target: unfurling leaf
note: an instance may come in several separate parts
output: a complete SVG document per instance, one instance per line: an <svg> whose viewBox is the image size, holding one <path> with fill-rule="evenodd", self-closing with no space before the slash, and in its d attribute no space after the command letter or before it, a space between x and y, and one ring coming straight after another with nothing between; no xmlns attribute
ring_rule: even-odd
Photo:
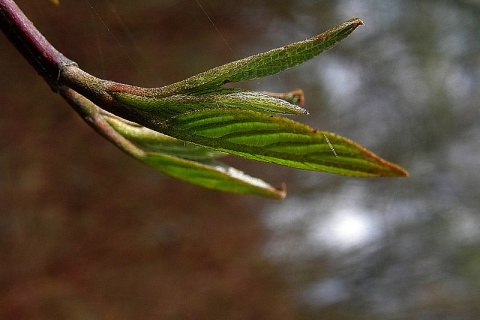
<svg viewBox="0 0 480 320"><path fill-rule="evenodd" d="M225 154L211 149L205 148L170 137L138 125L110 115L103 115L105 119L111 127L129 141L141 148L143 152L132 153L129 149L123 147L123 150L148 165L166 174L193 184L222 191L243 194L253 194L276 199L282 199L285 195L284 187L280 188L275 188L260 179L249 176L238 170L213 159L226 155Z"/></svg>
<svg viewBox="0 0 480 320"><path fill-rule="evenodd" d="M198 95L190 94L175 94L167 97L159 98L135 95L127 92L118 92L112 91L110 94L117 100L123 103L149 113L163 119L167 119L171 117L188 111L192 111L200 109L216 109L224 107L237 108L268 113L291 115L308 114L306 110L296 104L291 103L287 101L287 96L283 99L276 98L266 93L250 91L228 89L224 89L210 93ZM289 99L294 101L295 95Z"/></svg>
<svg viewBox="0 0 480 320"><path fill-rule="evenodd" d="M162 98L176 94L199 94L218 91L221 86L226 83L232 83L259 78L275 74L279 72L293 67L313 58L323 52L329 49L352 33L359 25L363 25L363 21L358 18L353 18L323 33L306 40L294 43L262 53L216 67L176 83L159 88L143 88L135 87L136 95L140 97ZM115 85L112 90L116 90Z"/></svg>
<svg viewBox="0 0 480 320"><path fill-rule="evenodd" d="M359 26L364 24L359 18L353 18L340 25L312 38L294 43L262 53L229 63L209 70L184 80L165 87L156 89L156 94L160 96L170 95L172 93L201 93L215 90L225 83L245 81L268 76L293 67L302 63L310 59L331 48L337 43L345 38Z"/></svg>

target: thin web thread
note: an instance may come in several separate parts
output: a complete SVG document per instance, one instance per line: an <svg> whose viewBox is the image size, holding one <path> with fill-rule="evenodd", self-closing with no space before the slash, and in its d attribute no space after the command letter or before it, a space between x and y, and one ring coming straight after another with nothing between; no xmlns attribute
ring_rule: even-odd
<svg viewBox="0 0 480 320"><path fill-rule="evenodd" d="M197 4L206 16L221 38L226 45L232 53L235 59L239 59L237 55L229 44L228 42L216 25L202 5L199 0L195 0ZM281 78L277 73L275 76L278 80L279 82L283 84L283 80Z"/></svg>
<svg viewBox="0 0 480 320"><path fill-rule="evenodd" d="M144 76L140 69L134 61L130 56L123 45L121 43L105 22L101 17L89 0L85 0L87 4L88 4L92 11L97 17L101 22L120 48L131 63L135 69L143 79L147 82L149 81L144 77Z"/></svg>
<svg viewBox="0 0 480 320"><path fill-rule="evenodd" d="M216 25L213 21L210 16L206 11L202 5L199 1L200 0L195 0L198 5L203 12L206 16L217 32L223 41L232 53L236 59L238 57L226 39L217 27Z"/></svg>

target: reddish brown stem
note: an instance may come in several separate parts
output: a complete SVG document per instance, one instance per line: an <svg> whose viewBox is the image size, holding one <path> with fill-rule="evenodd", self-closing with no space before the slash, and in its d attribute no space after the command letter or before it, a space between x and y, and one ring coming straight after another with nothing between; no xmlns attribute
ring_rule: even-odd
<svg viewBox="0 0 480 320"><path fill-rule="evenodd" d="M11 42L21 53L24 57L45 80L56 93L61 86L70 87L86 97L104 109L134 121L142 118L137 112L113 100L105 91L106 86L112 83L92 76L78 68L76 63L66 57L60 52L52 46L20 9L13 0L0 0L0 28ZM130 88L130 86L122 85L126 88Z"/></svg>
<svg viewBox="0 0 480 320"><path fill-rule="evenodd" d="M24 57L47 82L55 92L58 88L57 80L61 69L65 66L75 64L73 61L67 58L52 46L25 15L13 0L0 0L0 28L7 37L12 43L21 53Z"/></svg>

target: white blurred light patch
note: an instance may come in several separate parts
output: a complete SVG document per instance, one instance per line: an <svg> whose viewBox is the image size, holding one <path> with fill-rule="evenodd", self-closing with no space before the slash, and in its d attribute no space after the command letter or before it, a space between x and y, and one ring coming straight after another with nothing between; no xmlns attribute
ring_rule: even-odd
<svg viewBox="0 0 480 320"><path fill-rule="evenodd" d="M319 245L326 246L332 249L348 250L357 248L376 240L380 236L383 229L379 220L379 216L359 206L347 206L334 209L330 215L322 217L313 223L308 233L307 240L311 245Z"/></svg>
<svg viewBox="0 0 480 320"><path fill-rule="evenodd" d="M371 208L364 203L365 191L361 183L352 183L336 194L326 194L322 197L304 198L289 197L280 205L273 205L267 209L264 217L266 225L272 232L272 236L265 247L265 254L274 260L297 259L307 259L326 254L345 254L351 250L368 249L372 243L382 240L387 230L385 218L383 214Z"/></svg>

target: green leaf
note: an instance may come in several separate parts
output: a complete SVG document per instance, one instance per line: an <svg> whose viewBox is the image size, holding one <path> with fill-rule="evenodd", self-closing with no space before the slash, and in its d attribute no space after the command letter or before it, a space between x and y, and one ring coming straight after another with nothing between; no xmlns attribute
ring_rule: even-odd
<svg viewBox="0 0 480 320"><path fill-rule="evenodd" d="M364 177L383 176L403 176L407 175L404 169L379 157L350 140L332 133L317 130L300 123L281 117L245 110L211 109L199 110L179 115L161 123L158 129L169 135L179 139L190 141L197 144L251 159L278 164L301 169L321 171L350 176Z"/></svg>
<svg viewBox="0 0 480 320"><path fill-rule="evenodd" d="M221 84L253 79L276 73L299 64L330 48L346 37L363 22L358 18L354 18L315 37L243 59L212 69L177 83L162 88L150 89L135 88L131 90L121 86L111 86L108 93L118 101L141 111L142 124L170 136L206 147L252 159L308 170L321 171L351 176L365 177L376 176L404 176L407 172L400 167L381 158L355 143L332 133L316 130L304 125L272 114L299 114L307 112L298 106L303 99L303 95L297 92L291 95L285 94L271 94L221 88Z"/></svg>
<svg viewBox="0 0 480 320"><path fill-rule="evenodd" d="M177 157L199 161L210 160L225 156L225 153L209 148L207 148L174 138L141 126L135 123L127 121L123 119L109 115L104 115L105 119L113 129L122 135L126 139L145 150L151 152L156 152L168 154Z"/></svg>
<svg viewBox="0 0 480 320"><path fill-rule="evenodd" d="M284 187L277 189L260 179L249 176L234 168L212 159L225 155L223 153L169 137L131 122L127 122L123 119L104 114L104 118L112 128L126 139L142 148L143 152L132 153L128 148L123 148L119 145L123 150L149 166L159 171L178 179L207 188L228 192L243 194L253 194L276 199L281 199L285 197Z"/></svg>
<svg viewBox="0 0 480 320"><path fill-rule="evenodd" d="M152 167L166 174L193 184L208 188L226 192L230 192L242 194L253 194L276 199L282 199L286 196L284 188L277 189L268 184L260 179L249 176L234 168L215 161L211 161L202 163L184 159L160 153L147 153L143 161Z"/></svg>
<svg viewBox="0 0 480 320"><path fill-rule="evenodd" d="M321 34L306 40L294 43L262 53L229 63L209 70L171 85L162 88L158 91L174 92L178 93L185 92L203 92L215 90L222 85L229 82L237 82L259 78L274 74L300 64L331 48L337 43L345 38L359 26L364 24L359 18L353 18L344 23L329 30Z"/></svg>
<svg viewBox="0 0 480 320"><path fill-rule="evenodd" d="M286 95L284 99L277 98L265 93L232 89L221 89L211 93L198 95L190 94L176 94L166 97L159 98L118 91L111 91L110 95L120 102L127 105L149 113L163 119L167 119L173 116L189 111L208 108L215 109L222 107L238 108L268 113L295 115L308 113L305 109L297 105L287 101L288 97L291 101L295 102L296 96L292 95L290 96Z"/></svg>
<svg viewBox="0 0 480 320"><path fill-rule="evenodd" d="M268 76L293 67L313 58L323 52L329 49L352 33L359 25L363 25L363 21L358 18L353 18L321 34L306 40L294 43L262 53L247 57L206 71L176 83L159 88L129 88L130 92L138 96L156 98L161 98L177 94L200 94L217 91L224 83L245 81ZM117 85L112 83L109 92L121 91L125 92L126 87Z"/></svg>
<svg viewBox="0 0 480 320"><path fill-rule="evenodd" d="M216 158L228 153L255 160L273 163L306 170L321 171L355 177L406 176L407 172L402 168L383 159L350 140L329 132L321 131L277 115L306 114L306 110L302 108L303 94L300 90L282 94L253 92L236 89L226 89L221 86L228 82L237 82L267 76L297 65L328 49L346 37L362 23L361 19L355 18L315 37L243 59L212 69L171 85L160 88L141 88L111 82L101 83L93 78L84 96L106 95L96 100L99 105L127 116L142 126L115 118L105 118L122 140L105 133L116 145L145 163L171 176L202 186L224 191L262 195L281 199L285 194L284 189L276 189L261 180L250 177L237 170L216 161Z"/></svg>

